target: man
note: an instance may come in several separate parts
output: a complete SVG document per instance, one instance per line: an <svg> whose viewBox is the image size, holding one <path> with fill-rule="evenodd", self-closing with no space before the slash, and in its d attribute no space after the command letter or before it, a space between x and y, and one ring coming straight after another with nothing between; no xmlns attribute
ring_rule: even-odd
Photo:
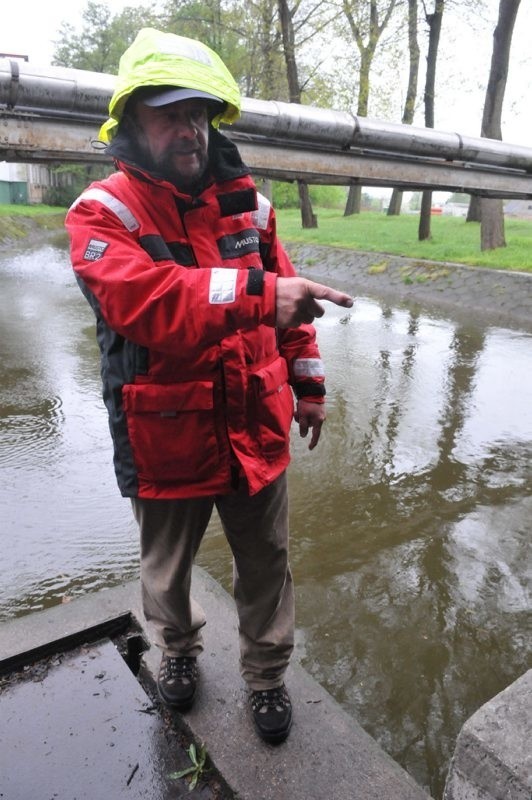
<svg viewBox="0 0 532 800"><path fill-rule="evenodd" d="M252 713L259 735L273 744L287 738L293 713L283 678L293 646L294 613L292 580L288 562L288 510L285 472L289 461L289 429L294 415L303 437L311 430L310 449L316 446L324 419L324 375L311 321L324 313L319 298L349 307L351 297L297 276L276 235L274 211L257 190L234 145L216 129L220 121L231 122L239 116L240 96L236 83L218 56L200 42L144 28L121 59L116 89L110 102L110 118L100 132L119 171L86 189L70 210L66 221L71 238L73 266L80 285L95 313L102 360L103 391L113 440L116 475L122 494L131 498L141 537L141 579L145 617L153 624L155 641L163 653L157 687L164 702L184 711L192 705L198 682L197 657L202 649L203 610L189 597L192 563L215 506L234 555L234 594L238 612L242 676L249 686Z"/></svg>

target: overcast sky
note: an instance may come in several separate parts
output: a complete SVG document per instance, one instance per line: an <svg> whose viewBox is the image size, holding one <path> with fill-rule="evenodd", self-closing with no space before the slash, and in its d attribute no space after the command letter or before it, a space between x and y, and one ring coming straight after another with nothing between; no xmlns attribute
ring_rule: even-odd
<svg viewBox="0 0 532 800"><path fill-rule="evenodd" d="M444 30L438 68L438 93L436 105L436 129L449 130L478 137L480 131L480 122L491 55L492 37L498 6L498 0L488 0L489 12L484 19L479 19L475 33L451 14L450 9L444 16ZM60 23L66 20L76 27L80 24L82 11L86 5L86 0L52 0L48 2L28 5L20 0L12 0L3 4L0 34L0 53L27 55L33 64L41 66L50 64ZM532 49L529 44L532 30L532 0L521 0L513 42L512 57L503 113L503 137L508 142L532 146ZM142 5L134 0L106 0L113 14L127 6Z"/></svg>

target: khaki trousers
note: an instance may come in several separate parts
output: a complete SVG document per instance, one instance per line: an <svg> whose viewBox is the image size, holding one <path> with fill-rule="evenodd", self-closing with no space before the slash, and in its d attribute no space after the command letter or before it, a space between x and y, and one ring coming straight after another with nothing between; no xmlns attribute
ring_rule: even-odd
<svg viewBox="0 0 532 800"><path fill-rule="evenodd" d="M240 669L243 678L253 691L280 686L293 648L294 632L294 595L292 578L288 561L288 501L286 472L277 479L257 494L250 497L245 487L231 495L180 500L156 500L132 499L133 510L140 529L141 547L141 579L144 614L153 627L155 642L168 655L197 655L203 650L201 630L206 621L202 608L191 598L190 591L193 562L214 508L216 508L233 555L233 589L239 621Z"/></svg>

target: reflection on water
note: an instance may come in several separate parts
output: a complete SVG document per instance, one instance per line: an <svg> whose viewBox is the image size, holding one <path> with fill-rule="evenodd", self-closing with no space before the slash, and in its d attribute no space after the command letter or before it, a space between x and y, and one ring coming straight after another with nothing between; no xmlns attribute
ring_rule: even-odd
<svg viewBox="0 0 532 800"><path fill-rule="evenodd" d="M298 654L305 666L418 781L438 798L458 730L472 712L527 669L530 596L527 570L532 496L531 336L501 329L469 327L361 299L349 314L330 306L318 324L321 347L327 365L329 416L320 446L310 454L294 427L294 459L290 469L293 566L298 596ZM4 300L0 320L2 363L0 370L0 502L2 509L0 580L0 615L5 618L56 603L65 596L99 588L138 575L138 544L128 502L119 497L112 470L107 424L101 401L93 321L61 250L45 248L0 264L0 283ZM213 521L200 553L200 562L230 590L231 559L217 519Z"/></svg>
<svg viewBox="0 0 532 800"><path fill-rule="evenodd" d="M460 726L474 710L526 670L530 653L525 634L530 606L528 566L532 504L532 408L528 365L532 354L532 337L503 330L470 328L361 300L350 316L333 308L317 323L328 375L329 411L325 435L316 452L309 453L303 440L294 439L295 458L291 467L292 558L298 595L298 652L305 666L419 782L436 797L441 796L445 773ZM214 527L202 550L202 563L228 588L231 580L230 560L220 530Z"/></svg>

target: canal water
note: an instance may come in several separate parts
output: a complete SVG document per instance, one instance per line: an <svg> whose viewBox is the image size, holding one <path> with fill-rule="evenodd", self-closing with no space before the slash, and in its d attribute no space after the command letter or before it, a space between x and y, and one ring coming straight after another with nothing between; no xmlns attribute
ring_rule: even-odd
<svg viewBox="0 0 532 800"><path fill-rule="evenodd" d="M529 664L529 549L532 512L532 335L495 327L479 327L359 298L350 313L330 306L317 327L328 376L329 416L318 448L310 453L294 425L293 460L290 470L292 536L291 559L297 587L297 654L304 666L434 797L440 797L448 763L461 724L482 704L524 672ZM114 479L107 422L100 397L99 368L92 313L75 284L64 242L0 256L0 514L0 621L23 615L138 576L138 543L129 503L119 496ZM198 561L230 591L231 557L217 520L213 520Z"/></svg>

